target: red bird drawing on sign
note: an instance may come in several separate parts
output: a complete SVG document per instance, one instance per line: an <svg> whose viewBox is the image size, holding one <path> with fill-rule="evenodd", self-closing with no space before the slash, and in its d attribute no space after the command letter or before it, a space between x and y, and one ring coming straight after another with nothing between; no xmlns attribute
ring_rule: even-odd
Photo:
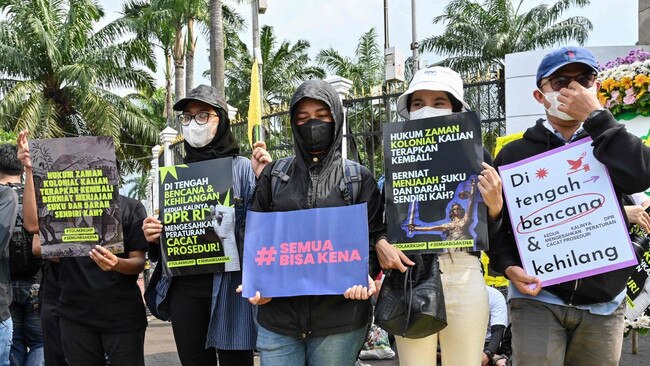
<svg viewBox="0 0 650 366"><path fill-rule="evenodd" d="M570 166L570 171L566 174L571 174L580 171L584 170L586 172L590 170L588 163L583 166L583 160L586 156L586 152L583 152L580 157L576 160L567 159L566 161Z"/></svg>

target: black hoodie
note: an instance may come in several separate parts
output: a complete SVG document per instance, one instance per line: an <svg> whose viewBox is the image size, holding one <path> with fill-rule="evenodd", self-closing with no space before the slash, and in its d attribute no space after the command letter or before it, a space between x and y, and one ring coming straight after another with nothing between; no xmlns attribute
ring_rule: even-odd
<svg viewBox="0 0 650 366"><path fill-rule="evenodd" d="M622 207L622 195L645 191L650 185L650 149L637 137L627 132L623 124L619 124L609 111L604 111L582 124L585 132L576 137L580 139L590 136L593 140L594 156L607 167L617 196ZM610 272L543 288L559 297L566 303L572 305L590 304L610 301L623 291L632 268L630 267ZM534 126L526 130L522 139L512 141L503 148L495 159L495 167L512 163L566 145L563 141L543 125L541 118ZM508 210L503 208L503 224L497 234L490 239L492 244L489 254L491 267L502 273L510 266L522 266L511 225Z"/></svg>
<svg viewBox="0 0 650 366"><path fill-rule="evenodd" d="M272 163L265 167L258 180L251 210L264 212L297 210L321 207L333 207L347 205L338 186L343 176L343 160L341 156L341 144L343 136L343 108L337 92L327 83L319 80L310 80L299 86L291 101L292 130L293 134L295 156L287 174L290 178L286 184L283 183L276 194L272 195L271 182ZM370 301L347 300L341 295L323 295L274 298L268 303L259 307L258 322L265 328L274 332L303 338L324 336L351 331L366 326L369 319ZM315 161L311 155L306 152L295 125L295 109L302 98L309 98L324 102L329 106L335 125L335 133L333 145ZM376 182L369 170L362 166L360 168L362 180L358 196L354 198L354 204L366 202L368 210L369 245L374 244L376 239L383 230L382 218L383 206ZM371 254L371 265L374 269L377 265L373 251Z"/></svg>

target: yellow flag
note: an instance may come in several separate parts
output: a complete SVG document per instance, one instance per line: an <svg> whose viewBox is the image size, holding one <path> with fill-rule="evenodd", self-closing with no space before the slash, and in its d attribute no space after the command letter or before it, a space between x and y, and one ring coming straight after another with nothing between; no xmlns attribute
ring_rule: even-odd
<svg viewBox="0 0 650 366"><path fill-rule="evenodd" d="M498 137L496 140L496 145L494 153L495 158L496 156L500 151L503 146L512 141L519 139L523 137L524 132L518 132L520 133L516 133L504 136Z"/></svg>
<svg viewBox="0 0 650 366"><path fill-rule="evenodd" d="M248 116L248 138L251 145L261 139L261 133L260 135L261 127L262 108L260 94L259 77L258 64L256 60L254 60L251 72L251 82L249 103Z"/></svg>

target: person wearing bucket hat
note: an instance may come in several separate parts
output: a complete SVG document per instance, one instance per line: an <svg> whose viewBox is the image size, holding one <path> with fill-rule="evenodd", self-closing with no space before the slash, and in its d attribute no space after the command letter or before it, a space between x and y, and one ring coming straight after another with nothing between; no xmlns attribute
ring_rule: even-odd
<svg viewBox="0 0 650 366"><path fill-rule="evenodd" d="M515 221L504 208L503 224L496 236L497 244L489 249L490 266L510 279L509 300L512 330L513 365L572 365L576 366L599 365L618 365L623 341L626 285L633 266L544 287L540 279L524 271L511 226ZM510 164L563 147L574 141L591 137L594 157L606 166L621 208L623 204L623 195L644 191L650 186L650 149L637 137L626 131L625 126L617 122L610 112L600 106L597 95L600 85L596 79L597 63L592 53L586 48L569 46L556 49L544 56L538 67L533 97L546 111L546 118L538 120L534 126L527 129L522 138L511 142L504 146L495 159L495 166Z"/></svg>
<svg viewBox="0 0 650 366"><path fill-rule="evenodd" d="M236 288L241 282L241 271L168 277L163 274L151 276L161 278L158 283L150 282L148 290L156 294L154 302L147 300L147 306L162 319L171 321L179 357L183 366L216 365L218 360L219 365L253 365L253 353L256 337L252 306L244 299L237 295ZM185 153L184 162L189 163L221 158L231 157L233 169L233 191L235 206L235 236L240 258L242 258L243 232L246 210L250 206L255 185L255 179L250 160L239 155L239 145L231 131L227 104L214 87L201 85L188 92L187 96L174 104L174 110L183 112L176 117L183 130ZM160 257L159 237L164 227L157 218L150 216L144 221L142 229L150 245L150 258L154 260ZM158 265L156 271L163 267Z"/></svg>
<svg viewBox="0 0 650 366"><path fill-rule="evenodd" d="M396 336L400 357L400 362L405 365L436 365L436 349L439 340L442 351L442 365L479 365L481 362L485 331L488 321L488 297L481 271L480 252L473 252L464 249L444 252L438 256L444 292L448 326L437 334L418 339L410 339ZM441 116L468 111L469 107L464 99L463 82L459 74L447 67L434 66L417 71L406 92L398 98L397 106L400 116L410 120ZM484 148L483 167L477 186L487 207L489 220L488 231L494 233L500 224L501 211L503 206L500 177L492 166L492 157ZM415 261L393 246L384 239L380 239L375 247L380 264L383 269L394 269L406 271L405 265L414 265ZM422 258L426 261L435 260L436 256L424 254Z"/></svg>

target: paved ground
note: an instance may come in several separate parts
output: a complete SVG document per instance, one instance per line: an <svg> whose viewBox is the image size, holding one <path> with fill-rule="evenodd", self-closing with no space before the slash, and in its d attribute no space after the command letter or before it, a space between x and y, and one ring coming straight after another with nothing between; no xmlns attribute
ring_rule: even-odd
<svg viewBox="0 0 650 366"><path fill-rule="evenodd" d="M147 366L180 366L174 343L171 324L154 319L150 322L146 333L145 346L145 362ZM639 352L635 355L631 354L631 337L625 339L620 366L646 366L650 364L650 335L643 337L639 337ZM365 360L364 363L373 366L393 366L399 365L398 360ZM256 358L256 365L259 365L259 360Z"/></svg>

